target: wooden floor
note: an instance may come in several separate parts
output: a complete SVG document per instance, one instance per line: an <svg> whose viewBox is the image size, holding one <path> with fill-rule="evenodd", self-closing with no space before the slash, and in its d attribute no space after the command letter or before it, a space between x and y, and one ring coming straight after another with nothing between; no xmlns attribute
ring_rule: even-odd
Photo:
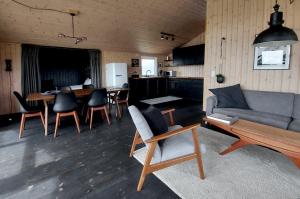
<svg viewBox="0 0 300 199"><path fill-rule="evenodd" d="M50 123L50 130L51 134L47 137L43 136L43 131L41 123L39 119L30 120L26 125L23 138L18 142L18 129L19 121L10 123L0 129L0 198L116 198L165 198L179 198L172 191L153 175L149 175L146 180L143 189L140 193L136 192L136 188L139 176L142 168L141 164L133 158L128 157L131 142L134 135L134 127L127 111L122 120L118 120L112 119L112 125L108 126L106 121L101 121L100 115L95 114L93 128L90 132L88 125L81 125L81 134L76 133L76 127L72 119L62 119L61 126L58 131L59 136L54 139L52 134L54 130L54 115L51 116ZM196 113L191 119L190 110L185 119L180 113L182 123L188 124L195 121L199 121L200 115Z"/></svg>

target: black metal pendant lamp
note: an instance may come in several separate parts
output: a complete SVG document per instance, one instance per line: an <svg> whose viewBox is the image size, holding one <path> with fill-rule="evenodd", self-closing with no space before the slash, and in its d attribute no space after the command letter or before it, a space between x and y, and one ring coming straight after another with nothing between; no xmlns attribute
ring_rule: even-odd
<svg viewBox="0 0 300 199"><path fill-rule="evenodd" d="M279 5L277 0L276 1L276 3L274 7L275 12L272 13L270 19L269 25L270 27L259 34L255 39L253 45L256 47L280 46L286 45L290 45L295 43L298 42L298 38L296 33L291 29L283 26L282 24L284 23L283 16L283 12L279 12L279 9L280 5Z"/></svg>

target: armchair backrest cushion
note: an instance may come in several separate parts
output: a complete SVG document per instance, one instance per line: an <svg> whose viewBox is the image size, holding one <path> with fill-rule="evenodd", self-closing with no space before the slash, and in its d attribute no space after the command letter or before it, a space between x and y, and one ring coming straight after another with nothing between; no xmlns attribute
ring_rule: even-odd
<svg viewBox="0 0 300 199"><path fill-rule="evenodd" d="M137 130L145 144L145 141L153 137L153 135L152 131L143 115L138 109L138 108L132 105L128 108L134 124ZM153 155L152 163L156 163L161 161L161 151L159 145L157 144L155 149L154 156ZM146 147L149 147L148 143L147 145L146 143Z"/></svg>

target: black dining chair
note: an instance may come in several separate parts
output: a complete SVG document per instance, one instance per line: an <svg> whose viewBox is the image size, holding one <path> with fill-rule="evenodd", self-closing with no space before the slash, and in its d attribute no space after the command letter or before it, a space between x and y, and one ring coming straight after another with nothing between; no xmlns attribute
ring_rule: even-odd
<svg viewBox="0 0 300 199"><path fill-rule="evenodd" d="M56 114L56 120L54 137L58 136L57 135L57 130L59 125L60 127L60 118L63 117L69 116L73 116L75 120L78 132L79 133L80 133L79 118L76 110L78 106L76 102L76 98L74 93L72 92L70 92L66 93L62 92L57 94L54 105L53 110Z"/></svg>
<svg viewBox="0 0 300 199"><path fill-rule="evenodd" d="M89 96L85 96L87 97L82 97L79 99L77 99L77 102L80 108L81 112L81 116L83 116L86 110L86 106L89 99ZM88 85L82 85L82 89L89 89L93 90L94 89L94 85L90 84Z"/></svg>
<svg viewBox="0 0 300 199"><path fill-rule="evenodd" d="M94 89L94 85L90 84L88 85L83 85L83 89Z"/></svg>
<svg viewBox="0 0 300 199"><path fill-rule="evenodd" d="M18 92L14 91L13 93L16 97L20 105L20 110L22 114L20 127L19 134L19 140L23 135L23 134L25 126L26 118L36 117L40 117L43 125L45 129L45 123L43 114L41 109L37 106L32 106L28 105L26 101Z"/></svg>
<svg viewBox="0 0 300 199"><path fill-rule="evenodd" d="M123 110L123 106L127 106L128 109L129 104L128 106L129 90L120 90L122 91L118 91L118 93L112 98L113 100L113 102L116 106L116 117L120 119L122 116Z"/></svg>
<svg viewBox="0 0 300 199"><path fill-rule="evenodd" d="M109 126L111 123L108 114L107 106L108 102L107 95L107 90L104 88L100 89L97 89L92 92L90 96L90 98L87 104L88 110L87 109L86 121L86 123L89 118L90 120L90 130L92 127L93 117L93 113L96 111L100 111L101 113L102 118L104 119L104 113Z"/></svg>

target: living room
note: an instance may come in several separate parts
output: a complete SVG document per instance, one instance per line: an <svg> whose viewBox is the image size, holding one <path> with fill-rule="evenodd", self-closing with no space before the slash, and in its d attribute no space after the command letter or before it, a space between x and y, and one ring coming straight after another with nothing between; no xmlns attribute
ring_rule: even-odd
<svg viewBox="0 0 300 199"><path fill-rule="evenodd" d="M300 2L296 0L257 0L125 1L72 1L0 0L0 6L0 78L0 123L0 198L7 198L231 198L300 198L300 73L300 46L298 39L300 32Z"/></svg>

